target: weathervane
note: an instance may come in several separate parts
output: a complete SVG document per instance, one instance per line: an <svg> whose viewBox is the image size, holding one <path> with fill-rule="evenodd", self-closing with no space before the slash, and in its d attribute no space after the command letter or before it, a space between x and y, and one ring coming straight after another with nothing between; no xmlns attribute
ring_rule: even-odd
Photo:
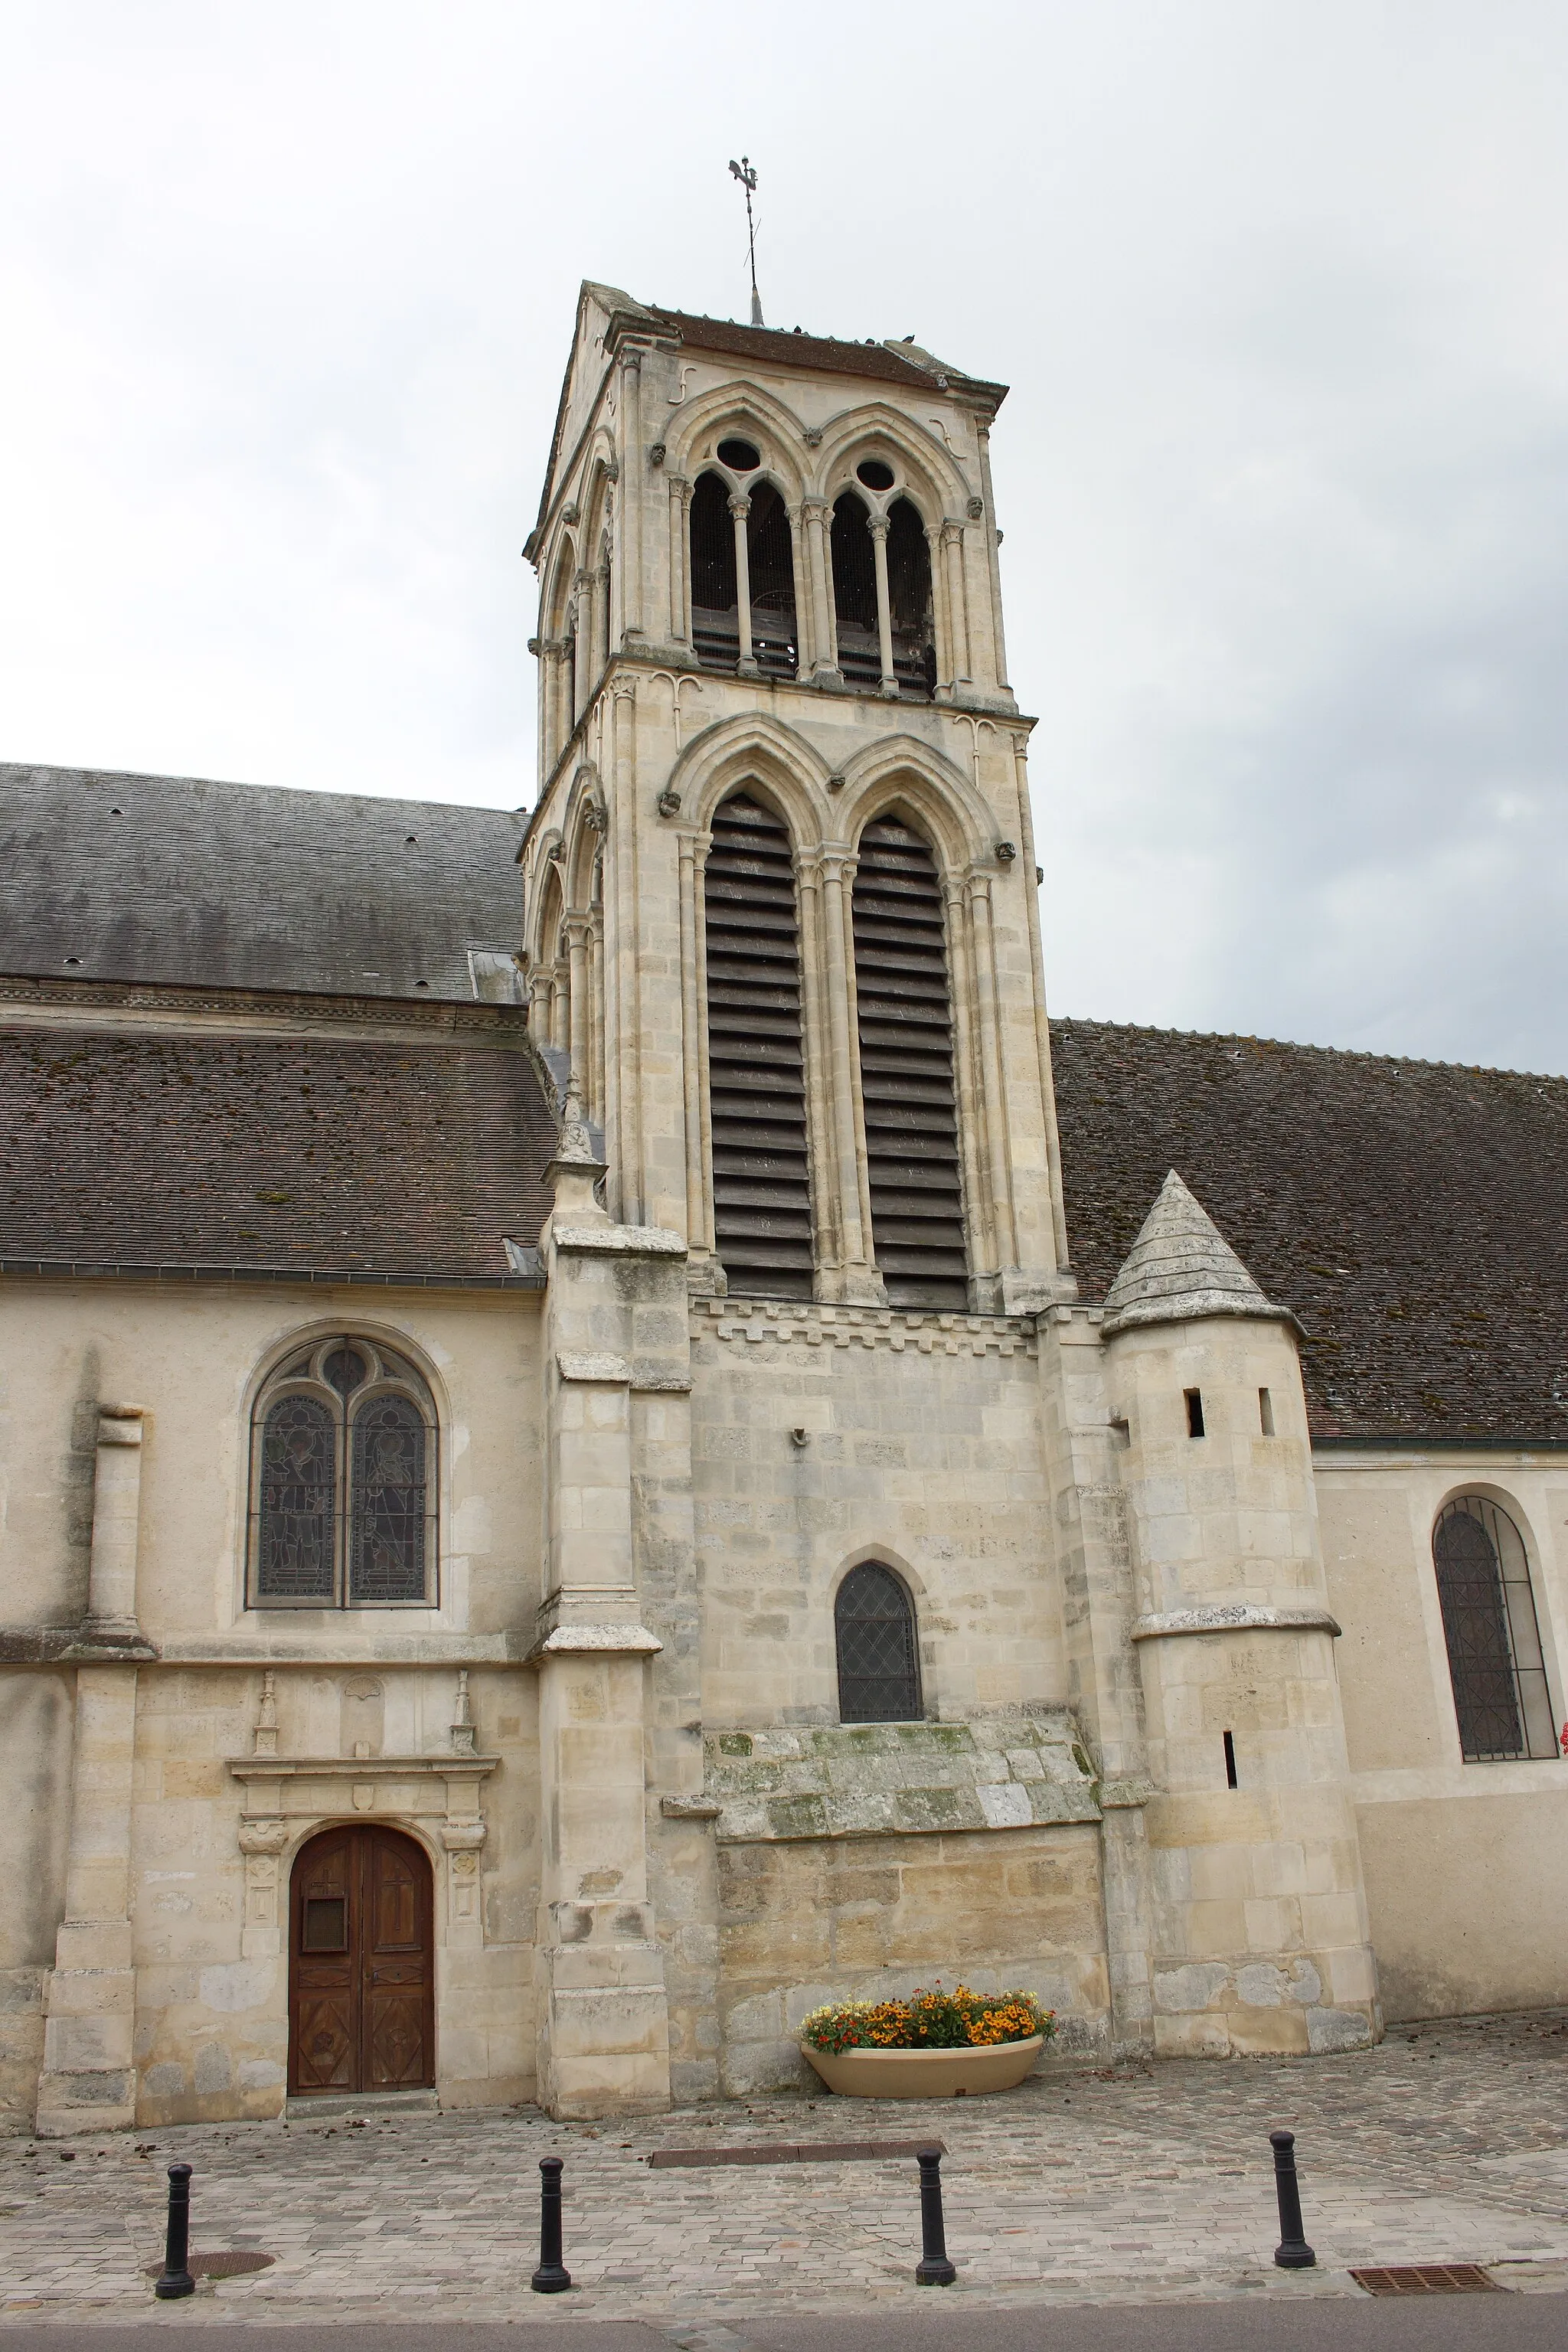
<svg viewBox="0 0 1568 2352"><path fill-rule="evenodd" d="M744 189L747 213L752 303L751 324L759 327L765 325L756 280L754 226L752 207L752 194L756 190L758 175L746 156L738 163L731 159L729 170Z"/></svg>

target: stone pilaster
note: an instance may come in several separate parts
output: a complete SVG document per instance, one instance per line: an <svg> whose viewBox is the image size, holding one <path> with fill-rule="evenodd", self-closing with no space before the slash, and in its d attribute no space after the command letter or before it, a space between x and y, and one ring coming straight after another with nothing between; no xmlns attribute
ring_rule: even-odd
<svg viewBox="0 0 1568 2352"><path fill-rule="evenodd" d="M135 2119L134 2024L136 1987L130 1902L132 1809L137 1667L117 1664L78 1666L66 1915L58 1932L55 1968L47 1988L44 2061L36 2127L39 2137L55 2137L128 2127Z"/></svg>

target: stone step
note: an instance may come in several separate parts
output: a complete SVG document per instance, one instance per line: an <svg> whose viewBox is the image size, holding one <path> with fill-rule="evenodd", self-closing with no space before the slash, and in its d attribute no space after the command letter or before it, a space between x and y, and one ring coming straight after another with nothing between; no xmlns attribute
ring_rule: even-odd
<svg viewBox="0 0 1568 2352"><path fill-rule="evenodd" d="M347 2095L328 2094L289 2096L283 2118L289 2125L327 2124L362 2116L366 2122L394 2116L438 2114L440 2105L436 2089L423 2089Z"/></svg>

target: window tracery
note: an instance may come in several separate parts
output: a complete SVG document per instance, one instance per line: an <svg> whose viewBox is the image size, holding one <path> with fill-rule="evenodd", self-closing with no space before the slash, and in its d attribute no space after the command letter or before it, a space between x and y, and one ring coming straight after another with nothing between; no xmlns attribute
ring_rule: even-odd
<svg viewBox="0 0 1568 2352"><path fill-rule="evenodd" d="M248 1601L257 1608L434 1606L437 1573L437 1428L430 1389L406 1357L362 1337L342 1336L314 1340L292 1353L268 1377L252 1411Z"/></svg>

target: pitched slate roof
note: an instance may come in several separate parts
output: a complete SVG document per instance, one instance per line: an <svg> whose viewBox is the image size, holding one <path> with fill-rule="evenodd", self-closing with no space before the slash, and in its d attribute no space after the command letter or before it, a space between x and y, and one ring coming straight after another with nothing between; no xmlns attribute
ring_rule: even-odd
<svg viewBox="0 0 1568 2352"><path fill-rule="evenodd" d="M773 364L847 375L931 390L937 371L876 340L862 343L776 329L760 328L651 306L651 314L663 327L679 335L682 347ZM950 380L964 383L969 380L954 370Z"/></svg>
<svg viewBox="0 0 1568 2352"><path fill-rule="evenodd" d="M1364 1055L1246 1037L1200 1036L1083 1021L1053 1021L1052 1038L1069 1237L1084 1297L1103 1300L1170 1169L1179 1171L1267 1295L1292 1310L1304 1327L1303 1366L1315 1434L1568 1441L1568 1079Z"/></svg>
<svg viewBox="0 0 1568 2352"><path fill-rule="evenodd" d="M556 1136L528 1055L445 1036L425 1043L30 1027L0 1031L0 1259L145 1266L353 1270L495 1278L510 1270L502 1237L533 1244L549 1203L541 1177ZM521 1034L522 1013L495 1013Z"/></svg>
<svg viewBox="0 0 1568 2352"><path fill-rule="evenodd" d="M468 950L510 950L521 943L521 892L514 859L524 823L520 814L487 809L110 772L0 764L0 972L467 1001L477 994Z"/></svg>

